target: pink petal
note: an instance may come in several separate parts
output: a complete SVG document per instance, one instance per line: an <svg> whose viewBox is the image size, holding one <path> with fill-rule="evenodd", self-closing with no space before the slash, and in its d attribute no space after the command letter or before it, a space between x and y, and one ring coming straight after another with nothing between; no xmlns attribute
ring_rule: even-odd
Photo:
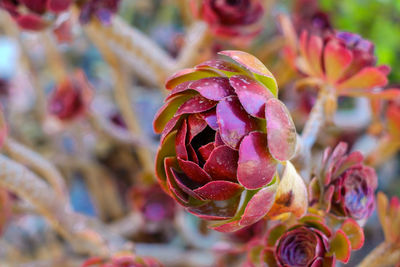
<svg viewBox="0 0 400 267"><path fill-rule="evenodd" d="M243 185L245 188L250 190L259 188L271 182L275 174L277 166L277 161L272 157L268 151L267 135L259 132L253 132L244 138L240 145L239 152L239 159L238 163L237 176L239 183Z"/></svg>
<svg viewBox="0 0 400 267"><path fill-rule="evenodd" d="M209 100L199 95L196 95L188 100L179 107L175 115L175 116L179 116L183 114L190 114L203 112L208 110L214 107L217 103L216 101Z"/></svg>
<svg viewBox="0 0 400 267"><path fill-rule="evenodd" d="M294 155L296 146L296 139L297 135L295 127L289 112L285 106L279 99L272 98L267 101L266 108L266 118L268 142L269 150L272 156L276 159L282 161L288 160Z"/></svg>
<svg viewBox="0 0 400 267"><path fill-rule="evenodd" d="M350 65L352 61L353 57L352 52L336 40L330 40L327 44L324 50L324 55L325 71L328 82L334 83L341 78L343 74Z"/></svg>
<svg viewBox="0 0 400 267"><path fill-rule="evenodd" d="M204 184L211 181L211 177L198 165L190 161L188 161L182 160L178 158L178 162L180 167L185 174L192 180L200 184Z"/></svg>
<svg viewBox="0 0 400 267"><path fill-rule="evenodd" d="M229 96L234 94L234 89L230 86L229 79L225 77L208 77L196 81L191 83L190 88L198 92L204 97L211 100L215 100L218 101L225 97Z"/></svg>
<svg viewBox="0 0 400 267"><path fill-rule="evenodd" d="M214 149L209 158L206 162L204 166L204 170L215 180L227 180L236 181L236 176L238 156L238 152L232 149L225 145L218 147Z"/></svg>
<svg viewBox="0 0 400 267"><path fill-rule="evenodd" d="M386 75L379 70L378 68L374 67L366 67L348 79L342 82L337 85L336 89L340 91L356 89L370 89L376 87L382 87L386 85L388 81Z"/></svg>
<svg viewBox="0 0 400 267"><path fill-rule="evenodd" d="M252 72L256 79L261 81L272 93L273 95L277 96L278 89L276 80L272 74L265 66L261 61L252 55L242 51L226 50L218 53L229 57L242 66L251 72Z"/></svg>
<svg viewBox="0 0 400 267"><path fill-rule="evenodd" d="M264 188L263 188L254 195L247 204L246 208L239 223L241 226L245 226L250 225L258 221L264 217L268 212L273 205L276 191L276 186L269 186Z"/></svg>
<svg viewBox="0 0 400 267"><path fill-rule="evenodd" d="M236 195L243 190L242 189L242 188L239 184L227 181L212 181L201 187L194 190L197 194L201 196L202 198L210 200L226 200L231 198Z"/></svg>
<svg viewBox="0 0 400 267"><path fill-rule="evenodd" d="M216 111L218 123L222 140L233 149L238 149L241 139L246 135L252 131L257 130L258 127L256 119L247 114L243 107L241 105L237 97L231 96L224 99L218 103Z"/></svg>
<svg viewBox="0 0 400 267"><path fill-rule="evenodd" d="M255 80L247 76L243 75L234 75L229 80L231 85L234 89L242 105L247 112L252 115L261 118L265 118L265 104L268 99L273 97L272 93L265 87Z"/></svg>

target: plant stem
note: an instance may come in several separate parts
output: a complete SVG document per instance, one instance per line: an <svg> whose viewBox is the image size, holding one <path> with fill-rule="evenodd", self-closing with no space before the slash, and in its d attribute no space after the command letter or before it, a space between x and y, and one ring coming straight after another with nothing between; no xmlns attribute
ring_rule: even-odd
<svg viewBox="0 0 400 267"><path fill-rule="evenodd" d="M128 128L131 133L143 136L143 133L134 111L131 106L131 98L127 89L129 86L126 81L126 77L122 70L120 62L115 58L114 54L104 42L96 30L100 27L93 27L95 28L88 27L86 30L88 36L97 47L105 60L111 68L113 72L115 88L114 87L115 99ZM150 151L146 148L139 146L137 148L137 154L142 165L143 169L143 178L147 183L155 177L147 174L153 174L153 160ZM94 21L91 25L100 25L99 21Z"/></svg>
<svg viewBox="0 0 400 267"><path fill-rule="evenodd" d="M40 178L22 165L10 159L3 155L0 155L0 185L33 204L36 208L64 238L68 240L78 252L84 253L88 253L92 255L108 256L114 252L123 249L133 249L133 244L126 242L120 237L109 231L98 221L94 219L90 219L80 214L74 213L64 201Z"/></svg>
<svg viewBox="0 0 400 267"><path fill-rule="evenodd" d="M380 266L378 267L392 266L399 262L400 260L400 247L394 245L394 244L386 242L383 242L368 254L358 266L359 267L371 267Z"/></svg>
<svg viewBox="0 0 400 267"><path fill-rule="evenodd" d="M47 181L52 187L58 195L68 203L67 187L63 178L59 171L50 162L34 151L11 139L12 138L7 138L4 144L4 149L7 154L13 159L21 163L30 167Z"/></svg>

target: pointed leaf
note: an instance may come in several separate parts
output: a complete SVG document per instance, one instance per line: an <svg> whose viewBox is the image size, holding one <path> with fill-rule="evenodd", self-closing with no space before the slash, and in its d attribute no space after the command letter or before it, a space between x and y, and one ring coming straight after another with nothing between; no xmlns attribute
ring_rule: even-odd
<svg viewBox="0 0 400 267"><path fill-rule="evenodd" d="M294 155L296 147L296 139L297 135L296 131L295 126L289 112L285 106L279 99L272 98L267 101L266 106L266 122L268 141L269 150L272 156L276 159L282 161L288 160Z"/></svg>
<svg viewBox="0 0 400 267"><path fill-rule="evenodd" d="M268 99L274 97L270 91L254 79L244 75L234 75L229 80L231 85L235 90L235 91L238 96L239 100L246 111L253 116L261 118L265 118L265 104Z"/></svg>
<svg viewBox="0 0 400 267"><path fill-rule="evenodd" d="M307 190L303 180L297 172L295 168L290 161L287 161L285 169L281 180L278 187L276 195L275 203L267 215L273 217L287 212L291 212L298 218L303 216L307 210L308 202L307 194Z"/></svg>
<svg viewBox="0 0 400 267"><path fill-rule="evenodd" d="M243 139L240 145L239 152L239 156L237 176L239 183L243 185L247 189L257 189L271 182L275 174L277 166L277 162L270 154L268 150L267 135L259 132L252 132Z"/></svg>

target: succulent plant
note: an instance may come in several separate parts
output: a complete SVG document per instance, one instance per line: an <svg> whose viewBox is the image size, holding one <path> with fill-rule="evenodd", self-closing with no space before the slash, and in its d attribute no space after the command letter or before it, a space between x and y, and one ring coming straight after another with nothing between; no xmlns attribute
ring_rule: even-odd
<svg viewBox="0 0 400 267"><path fill-rule="evenodd" d="M336 259L345 263L350 259L351 250L359 249L363 245L364 239L364 235L362 229L355 221L350 219L345 221L338 230L332 231L327 225L323 218L314 214L308 214L301 219L292 226L285 223L280 223L270 228L262 242L253 246L249 253L248 261L251 266L258 266L263 264L269 266L305 266L309 267L324 266L335 266Z"/></svg>
<svg viewBox="0 0 400 267"><path fill-rule="evenodd" d="M22 29L36 31L42 30L51 25L51 21L55 19L58 14L67 10L72 2L72 0L2 0L0 3L0 7L6 10L12 17Z"/></svg>
<svg viewBox="0 0 400 267"><path fill-rule="evenodd" d="M340 142L332 152L330 148L326 149L323 156L321 167L316 176L310 183L310 205L317 204L326 211L340 217L350 217L357 220L367 219L373 212L375 205L375 191L377 187L377 177L374 169L363 164L363 157L361 153L357 151L347 154L347 143Z"/></svg>
<svg viewBox="0 0 400 267"><path fill-rule="evenodd" d="M91 101L92 95L92 89L85 76L83 71L77 71L72 77L68 77L58 84L50 97L48 106L50 114L55 117L62 121L69 121L77 118L84 114L87 110Z"/></svg>
<svg viewBox="0 0 400 267"><path fill-rule="evenodd" d="M167 80L166 88L172 91L168 96L164 105L157 114L154 121L154 128L157 133L161 133L161 144L156 159L156 174L162 187L183 206L187 207L189 212L208 220L221 220L212 228L222 231L233 231L256 222L271 210L275 215L285 209L278 200L272 208L275 197L286 197L289 206L299 204L296 197L305 198L304 183L288 160L294 155L296 144L296 131L289 113L284 104L277 99L278 89L274 77L259 60L247 53L238 51L225 51L219 53L232 59L236 64L220 59L205 62L193 68L180 71ZM277 167L279 163L287 161L281 184L287 184L285 188L278 187ZM295 183L300 193L296 195L290 190ZM304 208L298 209L298 216Z"/></svg>
<svg viewBox="0 0 400 267"><path fill-rule="evenodd" d="M195 15L208 23L212 32L217 36L224 38L231 38L235 37L246 38L252 38L261 32L261 19L264 13L262 2L263 1L257 0L192 0L192 9Z"/></svg>

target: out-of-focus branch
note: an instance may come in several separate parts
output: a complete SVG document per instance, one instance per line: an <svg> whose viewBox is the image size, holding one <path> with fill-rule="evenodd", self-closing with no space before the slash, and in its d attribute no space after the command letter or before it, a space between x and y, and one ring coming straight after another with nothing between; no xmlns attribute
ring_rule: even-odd
<svg viewBox="0 0 400 267"><path fill-rule="evenodd" d="M202 21L195 21L189 28L185 37L184 46L180 52L176 62L175 63L174 70L177 70L191 66L197 63L198 59L207 48L208 50L208 45L211 40L211 36L208 32L208 27L206 23Z"/></svg>
<svg viewBox="0 0 400 267"><path fill-rule="evenodd" d="M0 185L33 204L40 214L42 214L59 233L72 244L77 251L93 255L110 256L113 252L125 249L133 249L133 244L126 242L120 237L109 231L106 227L96 220L88 218L80 214L74 213L62 199L57 197L57 195L46 183L35 174L20 164L10 159L3 155L0 155Z"/></svg>
<svg viewBox="0 0 400 267"><path fill-rule="evenodd" d="M56 169L54 165L44 158L39 154L32 150L15 141L10 138L7 138L4 144L4 149L7 154L14 160L23 164L31 168L47 181L51 185L54 190L59 196L61 198L68 202L67 188L64 180L60 172Z"/></svg>
<svg viewBox="0 0 400 267"><path fill-rule="evenodd" d="M131 106L131 98L128 91L129 85L126 81L126 77L123 72L119 60L115 58L114 54L107 45L97 31L101 27L99 21L94 21L86 29L87 34L92 41L94 45L98 48L104 59L109 65L113 73L114 79L114 85L115 99L125 122L130 132L136 134L143 136L143 133L134 111ZM142 147L138 147L138 156L141 162L145 174L152 174L154 166L152 156L148 149ZM149 177L148 175L144 175L143 177Z"/></svg>
<svg viewBox="0 0 400 267"><path fill-rule="evenodd" d="M41 36L45 50L46 55L46 59L50 69L51 70L56 81L57 82L64 80L66 76L67 78L67 70L63 60L62 56L58 50L58 49L54 39L53 41L53 36L52 36L47 32L43 32Z"/></svg>
<svg viewBox="0 0 400 267"><path fill-rule="evenodd" d="M393 244L387 242L383 242L368 254L358 266L359 267L376 267L374 266L385 267L393 266L397 263L400 262L400 249L397 245L397 247Z"/></svg>

